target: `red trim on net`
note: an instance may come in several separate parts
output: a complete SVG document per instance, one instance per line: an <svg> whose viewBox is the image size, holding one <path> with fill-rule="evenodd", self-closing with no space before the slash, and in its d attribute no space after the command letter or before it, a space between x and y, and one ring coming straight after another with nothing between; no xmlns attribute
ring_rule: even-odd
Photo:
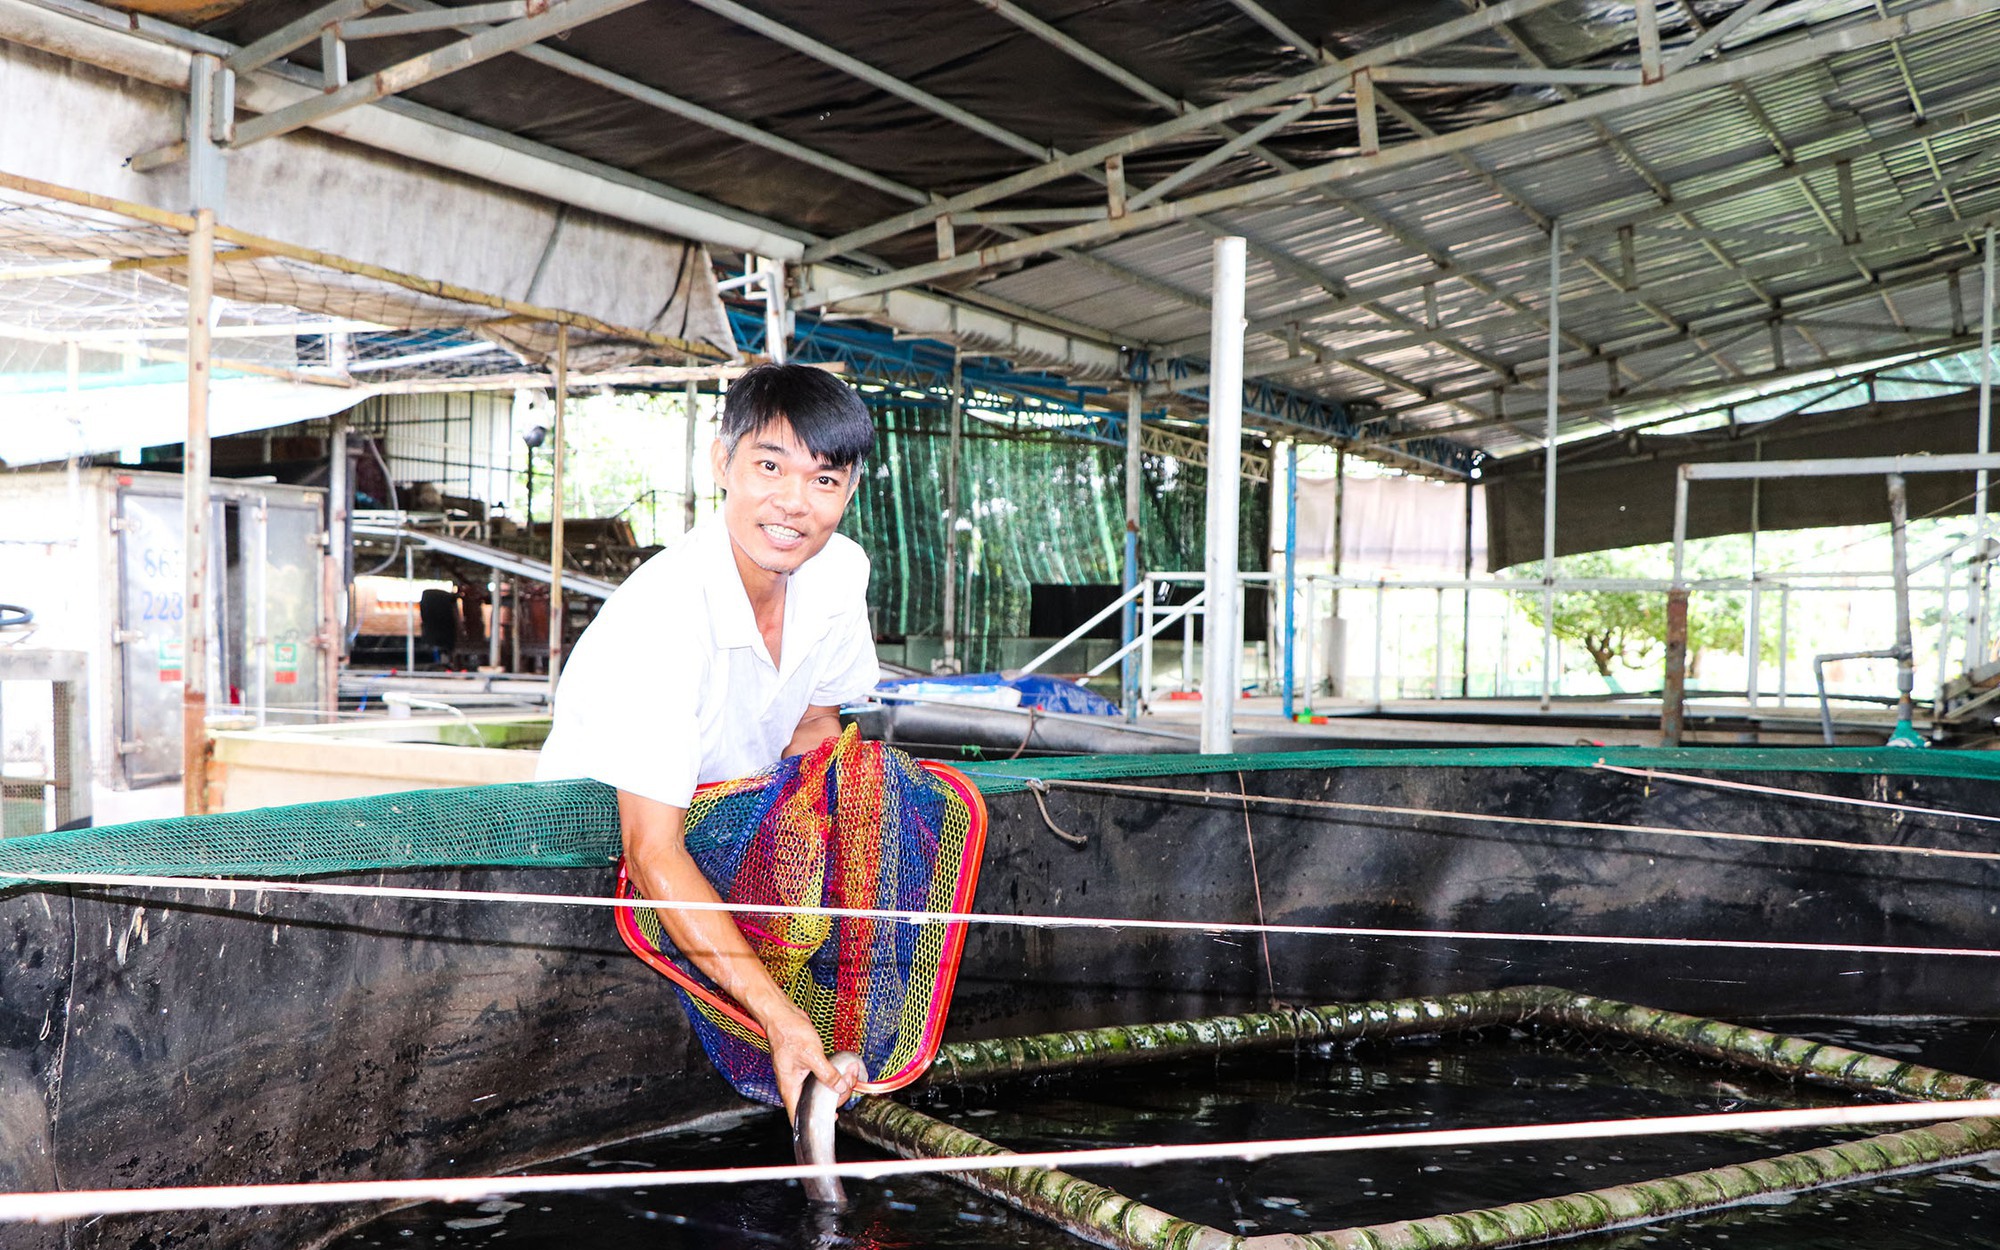
<svg viewBox="0 0 2000 1250"><path fill-rule="evenodd" d="M761 1038L767 1036L762 1026L731 1001L697 982L657 948L639 925L636 909L620 908L615 912L618 933L635 955L691 996L700 1000ZM619 862L616 893L619 898L637 897L631 886L625 862L622 857Z"/></svg>
<svg viewBox="0 0 2000 1250"><path fill-rule="evenodd" d="M940 1043L968 929L964 921L946 924L939 955L937 981L923 1032L910 1061L894 1072L857 1086L856 1092L878 1094L897 1090L915 1081L928 1068ZM989 820L982 794L958 769L933 761L916 761L950 789L968 806L968 826L959 858L961 869L950 910L957 913L971 910ZM638 925L636 909L618 908L615 914L618 933L636 956L690 995L762 1038L767 1034L742 1007L698 982L658 949ZM630 883L624 858L619 859L616 893L619 898L637 897ZM697 788L696 793L722 783L708 783Z"/></svg>

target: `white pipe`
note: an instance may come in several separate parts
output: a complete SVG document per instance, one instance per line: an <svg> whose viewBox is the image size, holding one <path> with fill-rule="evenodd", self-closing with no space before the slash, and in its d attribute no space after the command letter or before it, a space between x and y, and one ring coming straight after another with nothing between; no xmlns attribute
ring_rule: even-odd
<svg viewBox="0 0 2000 1250"><path fill-rule="evenodd" d="M1975 520L1981 541L1977 567L1979 571L1972 584L1966 667L1969 672L1986 664L1988 646L1987 597L1990 574L1985 541L1989 532L1989 474L1982 468L1975 473ZM1993 331L1995 288L1994 227L1988 225L1984 240L1981 334L1980 382L1978 394L1978 421L1977 452L1982 455L1990 452Z"/></svg>
<svg viewBox="0 0 2000 1250"><path fill-rule="evenodd" d="M1543 654L1540 699L1541 711L1549 710L1554 682L1554 634L1553 627L1554 609L1555 543L1560 350L1560 292L1561 222L1551 222L1549 268L1549 293L1545 435L1545 487L1543 529Z"/></svg>
<svg viewBox="0 0 2000 1250"><path fill-rule="evenodd" d="M1200 748L1203 754L1228 753L1233 747L1233 725L1241 647L1238 584L1239 513L1241 505L1241 442L1246 246L1242 237L1228 236L1214 240L1208 431L1207 521L1205 566L1209 593L1206 607Z"/></svg>

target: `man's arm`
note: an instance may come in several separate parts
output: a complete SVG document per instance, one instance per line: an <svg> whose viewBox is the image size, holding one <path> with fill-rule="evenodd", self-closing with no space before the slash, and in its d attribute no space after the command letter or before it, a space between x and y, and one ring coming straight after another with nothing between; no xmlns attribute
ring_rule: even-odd
<svg viewBox="0 0 2000 1250"><path fill-rule="evenodd" d="M840 730L838 706L808 706L783 754L788 757L805 753L838 735Z"/></svg>
<svg viewBox="0 0 2000 1250"><path fill-rule="evenodd" d="M673 944L765 1029L786 1114L793 1116L806 1073L817 1075L843 1101L852 1090L855 1079L830 1063L811 1020L779 989L727 912L662 909L656 913ZM716 902L720 898L686 851L684 843L686 810L621 790L618 799L628 875L642 897L662 901Z"/></svg>

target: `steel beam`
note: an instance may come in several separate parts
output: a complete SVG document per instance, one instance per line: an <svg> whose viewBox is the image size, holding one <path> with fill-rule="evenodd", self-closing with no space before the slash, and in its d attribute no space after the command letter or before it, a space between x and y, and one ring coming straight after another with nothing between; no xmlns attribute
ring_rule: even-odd
<svg viewBox="0 0 2000 1250"><path fill-rule="evenodd" d="M1774 47L1697 67L1659 83L1613 89L1518 116L1388 148L1376 155L1347 158L1248 184L1219 189L1130 212L1120 219L1089 223L843 284L832 290L808 292L799 306L811 307L986 268L1064 248L1106 241L1189 217L1254 204L1342 180L1366 176L1495 141L1518 138L1745 80L1757 80L1815 63L1837 54L1857 51L1991 12L1980 0L1935 0L1889 19L1877 19L1804 36ZM1487 18L1502 11L1498 5L1478 13ZM922 220L926 223L939 214L933 207Z"/></svg>
<svg viewBox="0 0 2000 1250"><path fill-rule="evenodd" d="M1883 155L1927 138L1937 138L2000 120L2000 105L1988 105L1930 117L1904 131L1840 148L1777 170L1764 170L1734 182L1687 195L1674 195L1666 202L1639 212L1591 221L1565 220L1565 230L1572 252L1615 240L1621 231L1645 226L1834 168L1837 160L1856 160ZM1253 320L1251 331L1280 328L1294 320L1309 321L1354 307L1359 300L1389 298L1443 280L1477 275L1480 270L1528 263L1545 253L1546 241L1539 237L1473 254L1459 253L1434 272L1350 289L1346 297L1292 309L1279 316ZM1706 182L1716 175L1712 169L1698 175ZM1169 343L1170 351L1184 345ZM1187 348L1200 340L1187 340Z"/></svg>
<svg viewBox="0 0 2000 1250"><path fill-rule="evenodd" d="M234 147L241 147L319 122L344 111L394 95L640 3L642 0L554 0L543 13L499 26L377 72L317 98L310 98L238 125Z"/></svg>
<svg viewBox="0 0 2000 1250"><path fill-rule="evenodd" d="M225 61L226 68L239 75L250 73L318 40L324 30L343 21L365 15L384 5L388 0L334 0L329 3L286 24L230 54Z"/></svg>
<svg viewBox="0 0 2000 1250"><path fill-rule="evenodd" d="M1387 63L1451 44L1492 29L1495 23L1547 8L1561 0L1503 0L1480 13L1446 22L1336 63L1330 64L1074 153L1067 154L1036 167L819 244L807 252L806 260L824 259L925 226L938 217L977 207L1064 178L1096 169L1113 156L1128 156L1255 111L1284 104L1300 95L1346 84L1354 69Z"/></svg>

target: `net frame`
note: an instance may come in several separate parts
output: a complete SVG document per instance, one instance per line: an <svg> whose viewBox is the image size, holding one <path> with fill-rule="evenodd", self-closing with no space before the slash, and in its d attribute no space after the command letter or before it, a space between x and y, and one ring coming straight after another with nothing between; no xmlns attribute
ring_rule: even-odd
<svg viewBox="0 0 2000 1250"><path fill-rule="evenodd" d="M680 966L664 947L665 935L654 910L622 907L614 914L618 932L632 953L681 991L697 1028L703 1021L760 1050L768 1050L765 1031L746 1010ZM886 1094L916 1081L928 1070L941 1042L968 927L965 922L941 922L934 962L912 960L910 983L928 977L932 986L915 1038L905 1036L890 1053L902 1052L904 1061L856 1086L857 1093ZM937 897L935 871L929 909L962 913L972 909L989 816L982 795L971 779L945 763L912 760L884 744L862 742L851 728L843 739L893 755L942 786L948 807L953 801L964 809L966 828L953 859L956 863L949 898ZM715 813L720 800L770 783L770 770L748 778L700 785L688 810L688 833ZM800 1002L792 989L805 979L770 967L766 968L814 1023L824 1045L834 1048L833 1023L813 1002ZM624 858L619 860L616 893L619 898L636 898ZM840 940L835 930L842 920L827 918L825 936L814 948ZM795 945L773 935L759 933L766 941L783 946ZM947 867L946 851L940 848L937 870ZM827 838L840 836L838 825L829 823ZM745 901L730 898L726 886L717 889L726 901ZM743 915L731 915L741 929L747 925ZM831 888L830 881L821 885L822 898ZM906 1001L902 1024L909 1025Z"/></svg>

